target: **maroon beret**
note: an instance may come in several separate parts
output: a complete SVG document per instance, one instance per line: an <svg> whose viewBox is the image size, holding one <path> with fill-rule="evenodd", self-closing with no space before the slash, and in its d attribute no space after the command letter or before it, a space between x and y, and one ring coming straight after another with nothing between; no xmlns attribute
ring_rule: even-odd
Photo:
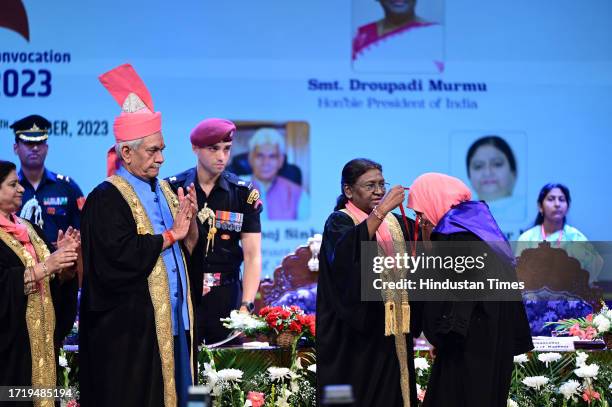
<svg viewBox="0 0 612 407"><path fill-rule="evenodd" d="M204 147L216 144L222 141L232 141L233 134L236 129L236 127L234 123L228 120L215 118L207 119L200 122L192 131L190 135L190 139L192 144L198 147Z"/></svg>

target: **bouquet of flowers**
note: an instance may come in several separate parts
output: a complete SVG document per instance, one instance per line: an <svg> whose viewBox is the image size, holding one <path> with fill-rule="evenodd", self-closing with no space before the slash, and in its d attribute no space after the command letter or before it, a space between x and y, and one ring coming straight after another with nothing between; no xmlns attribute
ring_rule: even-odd
<svg viewBox="0 0 612 407"><path fill-rule="evenodd" d="M595 314L590 314L582 318L565 319L554 322L550 322L546 324L556 326L556 332L559 334L577 337L583 340L591 340L612 335L612 312L604 302L601 311Z"/></svg>
<svg viewBox="0 0 612 407"><path fill-rule="evenodd" d="M305 336L311 339L315 338L316 332L314 315L306 315L300 307L294 305L290 306L277 306L273 307L267 306L260 310L259 315L266 323L268 332L272 332L278 335L285 333L290 333L298 337Z"/></svg>

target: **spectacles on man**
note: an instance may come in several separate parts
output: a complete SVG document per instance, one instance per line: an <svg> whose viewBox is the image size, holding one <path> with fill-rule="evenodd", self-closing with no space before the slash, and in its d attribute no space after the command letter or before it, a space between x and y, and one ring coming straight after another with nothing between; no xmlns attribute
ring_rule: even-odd
<svg viewBox="0 0 612 407"><path fill-rule="evenodd" d="M377 190L380 189L383 193L387 190L390 185L389 183L385 182L380 182L378 183L372 182L364 184L357 184L367 192L372 192Z"/></svg>

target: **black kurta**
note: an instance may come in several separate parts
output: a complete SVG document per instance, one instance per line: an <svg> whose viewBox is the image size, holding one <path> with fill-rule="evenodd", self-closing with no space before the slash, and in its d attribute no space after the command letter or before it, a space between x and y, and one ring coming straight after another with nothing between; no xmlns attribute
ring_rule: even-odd
<svg viewBox="0 0 612 407"><path fill-rule="evenodd" d="M162 235L137 234L136 224L129 206L119 191L110 182L104 182L95 188L89 195L83 211L81 236L83 250L84 276L80 309L80 378L81 406L164 406L162 369L156 330L154 311L147 280L161 253L163 242Z"/></svg>
<svg viewBox="0 0 612 407"><path fill-rule="evenodd" d="M320 403L324 386L335 384L351 384L357 406L403 406L400 382L400 370L396 352L394 336L385 336L384 322L385 314L383 302L362 302L360 293L361 281L361 242L370 241L366 221L356 225L348 215L342 212L334 212L326 221L320 255L319 278L317 292L317 374L318 398ZM415 306L411 313L411 334L407 335L408 362L410 378L411 405L416 406L416 387L413 354L413 336L420 336L420 318ZM404 236L410 236L404 229L400 219Z"/></svg>
<svg viewBox="0 0 612 407"><path fill-rule="evenodd" d="M506 407L513 366L513 356L522 353L530 351L533 347L528 323L521 299L517 302L466 302L431 302L424 305L423 328L426 337L436 348L436 356L427 388L424 406L433 407ZM436 233L432 234L432 241L464 242L481 240L475 235L466 231L465 233L444 234ZM487 267L496 268L503 274L509 276L515 275L513 268L503 260L491 249L487 254Z"/></svg>
<svg viewBox="0 0 612 407"><path fill-rule="evenodd" d="M0 239L0 327L0 359L2 363L0 370L0 386L32 386L32 368L30 342L26 322L26 310L28 297L24 295L24 278L25 266L13 250ZM61 283L58 277L50 280L50 287L55 313L55 326L54 339L56 360L61 342L70 331L76 315L76 309L78 282L76 278ZM32 225L36 232L45 242L50 252L54 251L53 247L44 237L42 230L38 226ZM37 292L31 295L39 295Z"/></svg>

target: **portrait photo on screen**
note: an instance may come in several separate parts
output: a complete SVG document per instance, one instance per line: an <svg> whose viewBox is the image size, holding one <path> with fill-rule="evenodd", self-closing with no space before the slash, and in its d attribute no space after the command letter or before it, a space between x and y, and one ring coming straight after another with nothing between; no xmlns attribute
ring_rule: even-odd
<svg viewBox="0 0 612 407"><path fill-rule="evenodd" d="M233 141L232 152L228 170L236 174L242 179L253 183L254 188L258 190L263 204L262 221L276 221L307 220L310 216L310 168L309 123L297 121L283 122L248 121L235 121L237 128Z"/></svg>
<svg viewBox="0 0 612 407"><path fill-rule="evenodd" d="M526 222L527 212L526 185L527 176L526 159L526 133L515 131L484 131L462 131L450 133L451 155L450 159L452 173L465 181L472 191L472 199L485 201L501 227L505 224Z"/></svg>
<svg viewBox="0 0 612 407"><path fill-rule="evenodd" d="M444 25L444 0L352 0L352 8L351 59L353 70L358 72L405 73L439 73L444 71L444 50L445 46Z"/></svg>

